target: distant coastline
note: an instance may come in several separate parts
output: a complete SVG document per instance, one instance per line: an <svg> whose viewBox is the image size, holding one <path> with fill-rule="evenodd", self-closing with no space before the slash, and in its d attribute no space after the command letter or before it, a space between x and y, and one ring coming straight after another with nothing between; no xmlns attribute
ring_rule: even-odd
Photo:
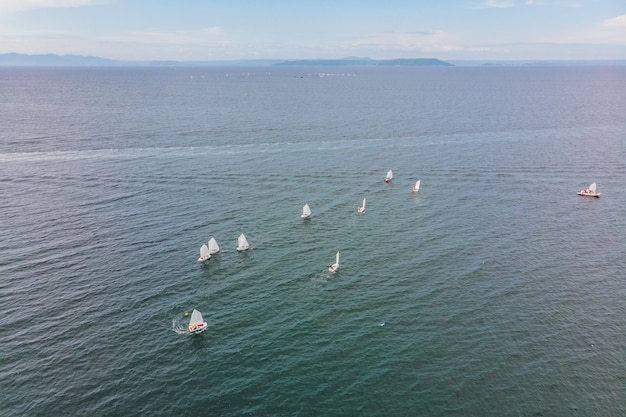
<svg viewBox="0 0 626 417"><path fill-rule="evenodd" d="M454 66L453 64L433 58L396 59L386 60L375 60L367 58L347 58L343 59L331 59L309 60L290 60L275 64L277 66L338 66L342 67L349 66Z"/></svg>
<svg viewBox="0 0 626 417"><path fill-rule="evenodd" d="M224 60L206 61L176 61L166 60L144 61L129 61L109 59L95 56L72 55L40 54L34 55L15 53L0 54L0 67L165 67L401 67L407 67L440 66L444 67L459 66L564 66L596 66L600 65L621 66L626 66L626 60L573 60L569 61L555 60L519 60L515 61L495 60L455 60L445 61L434 58L414 58L379 60L369 58L351 57L340 59L287 60L281 59Z"/></svg>

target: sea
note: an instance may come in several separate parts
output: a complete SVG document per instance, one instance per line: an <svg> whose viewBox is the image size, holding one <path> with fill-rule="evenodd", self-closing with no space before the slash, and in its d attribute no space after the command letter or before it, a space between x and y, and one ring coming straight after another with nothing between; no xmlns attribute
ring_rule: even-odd
<svg viewBox="0 0 626 417"><path fill-rule="evenodd" d="M626 416L626 66L488 66L484 67L144 67L0 68L0 416L518 416L617 417ZM200 310L209 329L193 336L186 331L192 310ZM199 248L213 236L222 249L203 264L198 262ZM577 192L595 182L601 198L581 197ZM237 252L237 237L244 232L251 250ZM304 203L312 208L309 220L300 217ZM327 271L340 251L340 270ZM367 201L365 214L356 213L364 197ZM383 181L390 169L394 179Z"/></svg>

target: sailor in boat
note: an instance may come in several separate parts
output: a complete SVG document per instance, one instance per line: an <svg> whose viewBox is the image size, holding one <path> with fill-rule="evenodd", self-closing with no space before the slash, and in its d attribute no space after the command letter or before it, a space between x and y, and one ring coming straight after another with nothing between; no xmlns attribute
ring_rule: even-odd
<svg viewBox="0 0 626 417"><path fill-rule="evenodd" d="M329 266L329 272L331 272L333 273L337 271L339 267L339 252L337 252L336 256L335 263L331 263Z"/></svg>
<svg viewBox="0 0 626 417"><path fill-rule="evenodd" d="M197 323L199 324L194 324L189 326L188 329L190 333L198 332L202 331L204 329L205 323Z"/></svg>

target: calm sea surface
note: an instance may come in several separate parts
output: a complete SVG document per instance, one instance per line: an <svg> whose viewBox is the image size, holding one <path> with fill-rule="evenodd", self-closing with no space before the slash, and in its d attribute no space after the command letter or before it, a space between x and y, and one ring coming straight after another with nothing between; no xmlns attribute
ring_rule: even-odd
<svg viewBox="0 0 626 417"><path fill-rule="evenodd" d="M0 416L603 416L626 416L626 67L480 68L325 68L326 77L313 68L130 68L0 68ZM199 335L186 335L184 312L201 310L210 329ZM198 263L199 247L213 235L223 249L203 266ZM575 195L594 181L603 195L598 199ZM252 250L237 253L237 235L247 235ZM342 264L336 275L326 270L339 250ZM305 202L314 212L309 220L299 218ZM355 213L363 198L368 198L365 214ZM387 185L382 179L391 168L395 178ZM422 181L419 193L410 191L418 178Z"/></svg>

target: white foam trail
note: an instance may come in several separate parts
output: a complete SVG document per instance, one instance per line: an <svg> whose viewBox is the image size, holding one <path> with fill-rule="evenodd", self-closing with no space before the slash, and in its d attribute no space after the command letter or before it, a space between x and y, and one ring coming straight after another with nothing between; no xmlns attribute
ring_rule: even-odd
<svg viewBox="0 0 626 417"><path fill-rule="evenodd" d="M188 333L185 326L181 325L178 319L176 318L175 317L172 321L172 330L176 332L178 334L188 334Z"/></svg>

